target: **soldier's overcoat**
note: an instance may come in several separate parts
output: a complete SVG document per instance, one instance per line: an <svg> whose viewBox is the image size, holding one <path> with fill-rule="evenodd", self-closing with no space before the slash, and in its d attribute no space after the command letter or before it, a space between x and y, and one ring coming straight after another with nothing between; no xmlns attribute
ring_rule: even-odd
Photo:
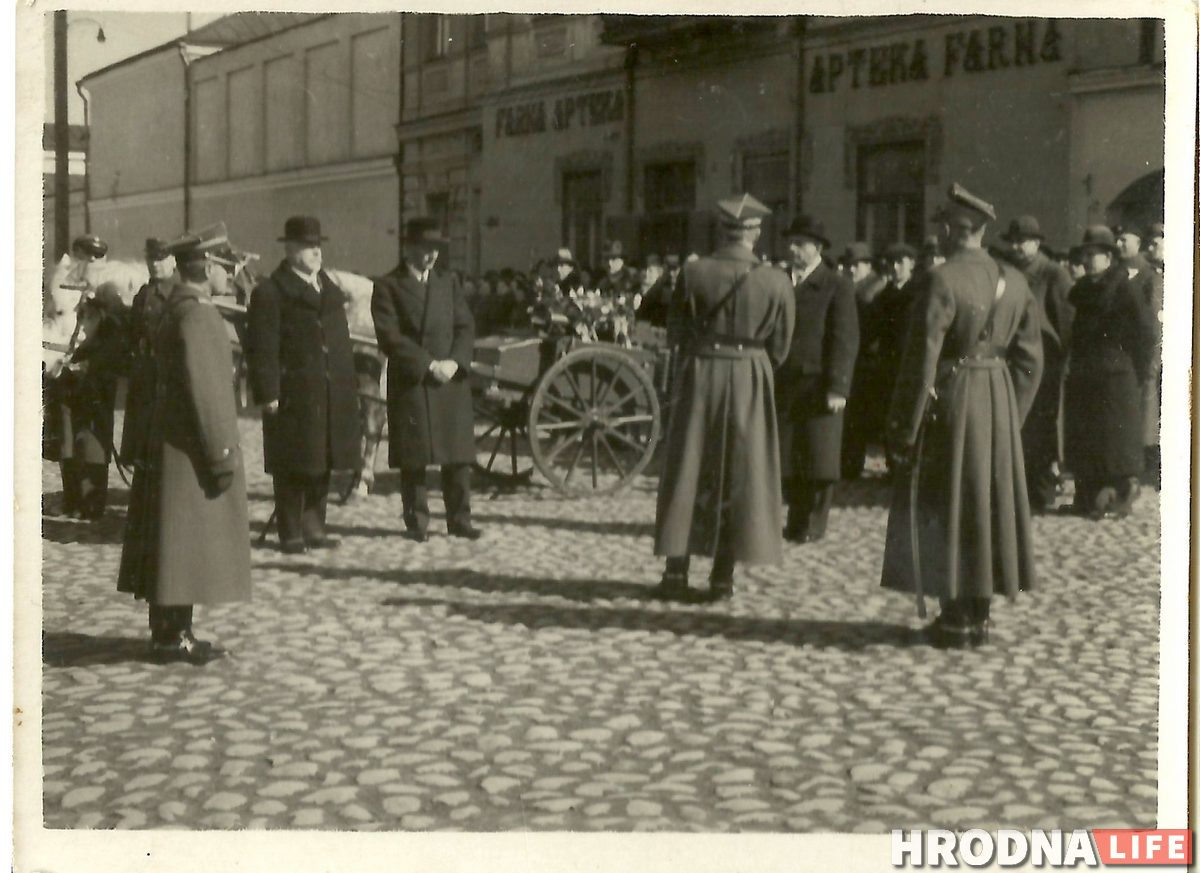
<svg viewBox="0 0 1200 873"><path fill-rule="evenodd" d="M921 449L914 453L916 516L911 513L912 474L897 477L887 529L882 585L895 590L915 591L913 528L915 524L921 586L926 595L951 597L1011 595L1035 585L1030 513L1022 455L1021 426L1033 401L1042 374L1042 344L1037 306L1021 274L1010 265L1000 265L980 249L955 253L918 286L889 416L889 446ZM988 314L994 302L1001 269L1006 284L989 324ZM928 403L933 402L932 415L918 444Z"/></svg>
<svg viewBox="0 0 1200 873"><path fill-rule="evenodd" d="M772 267L762 266L749 248L735 243L686 266L673 301L668 325L669 343L679 348L680 360L667 413L668 433L657 503L655 553L664 556L713 555L720 539L737 562L775 563L782 559L781 479L773 370L787 355L794 323L794 298L788 276ZM739 280L753 269L731 299L720 305Z"/></svg>
<svg viewBox="0 0 1200 873"><path fill-rule="evenodd" d="M284 262L251 294L246 335L246 359L250 384L256 401L262 405L278 399L278 412L262 415L265 472L316 476L332 470L354 470L361 464L360 427L356 388L357 384L346 312L348 297L323 269L319 274L322 289L319 293Z"/></svg>
<svg viewBox="0 0 1200 873"><path fill-rule="evenodd" d="M232 355L224 320L212 305L206 288L187 283L176 286L168 299L156 339L156 393L150 427L140 460L143 467L132 488L117 589L158 605L207 604L243 600L250 597L250 550L245 478L232 379ZM232 486L218 495L213 487L219 474L232 474Z"/></svg>
<svg viewBox="0 0 1200 873"><path fill-rule="evenodd" d="M389 462L392 467L415 469L436 465L473 463L475 459L472 397L468 381L474 341L474 324L468 303L457 276L431 272L427 283L422 283L403 262L393 271L375 282L371 306L379 346L388 357L388 400ZM454 359L459 368L453 380L439 386L428 370L434 360Z"/></svg>

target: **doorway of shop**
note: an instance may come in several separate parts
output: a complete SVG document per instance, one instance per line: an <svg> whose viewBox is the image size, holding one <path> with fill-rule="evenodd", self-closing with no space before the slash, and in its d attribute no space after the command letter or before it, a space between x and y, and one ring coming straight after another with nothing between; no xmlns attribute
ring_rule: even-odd
<svg viewBox="0 0 1200 873"><path fill-rule="evenodd" d="M574 254L579 263L590 269L595 266L599 250L603 216L601 171L597 169L565 173L563 177L562 216L562 238L564 243Z"/></svg>

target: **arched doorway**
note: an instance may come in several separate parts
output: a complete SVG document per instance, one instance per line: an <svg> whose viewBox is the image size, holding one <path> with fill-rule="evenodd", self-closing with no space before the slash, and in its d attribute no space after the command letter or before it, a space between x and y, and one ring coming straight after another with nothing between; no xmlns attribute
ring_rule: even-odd
<svg viewBox="0 0 1200 873"><path fill-rule="evenodd" d="M1106 208L1106 221L1112 226L1122 225L1142 228L1152 223L1163 221L1165 192L1164 183L1164 169L1159 169L1139 178L1125 188Z"/></svg>

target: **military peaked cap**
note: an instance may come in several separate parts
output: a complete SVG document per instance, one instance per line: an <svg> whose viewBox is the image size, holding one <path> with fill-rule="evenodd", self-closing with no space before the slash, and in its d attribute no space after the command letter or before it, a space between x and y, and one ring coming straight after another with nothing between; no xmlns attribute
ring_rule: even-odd
<svg viewBox="0 0 1200 873"><path fill-rule="evenodd" d="M723 226L735 228L752 228L761 226L763 218L772 214L771 210L747 192L735 197L719 200L716 205L717 216Z"/></svg>

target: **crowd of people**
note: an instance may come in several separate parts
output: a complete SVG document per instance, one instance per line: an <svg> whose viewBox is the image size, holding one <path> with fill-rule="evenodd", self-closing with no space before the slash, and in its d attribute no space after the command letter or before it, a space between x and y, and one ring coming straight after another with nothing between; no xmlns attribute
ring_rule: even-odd
<svg viewBox="0 0 1200 873"><path fill-rule="evenodd" d="M987 639L990 598L1033 586L1030 514L1057 510L1065 471L1075 476L1074 502L1062 509L1097 519L1128 514L1144 472L1156 478L1161 357L1162 227L1092 227L1065 253L1048 248L1035 216L1018 216L990 249L983 237L996 216L993 206L956 185L935 220L939 231L918 249L901 242L876 250L854 241L838 252L820 219L798 214L786 228L787 260L755 254L767 208L748 194L717 204L721 243L712 255L669 253L629 264L620 241L605 244L599 269L587 269L565 247L524 274L506 269L472 279L436 267L448 241L428 218L406 223L401 263L373 284L371 319L386 369L389 464L400 471L405 532L418 544L430 536L426 468L439 466L449 534L474 541L482 535L470 517L470 470L475 458L470 370L475 336L516 328L629 345L635 323L662 328L675 355L654 547L668 562L656 594L667 599L697 599L687 580L691 555L713 557L707 600L732 597L735 564L779 561L783 542L812 543L825 535L838 481L863 475L870 445L881 447L894 488L882 582L896 589L939 598L942 611L929 630L935 645L978 645ZM228 332L211 300L228 289L229 245L225 237L187 234L176 240L148 239L144 256L151 276L128 309L111 287L86 288L67 354L45 374L45 457L61 463L64 515L94 520L104 512L110 459L133 473L119 588L149 603L152 645L163 658L204 663L221 652L192 635L192 605L248 598L251 585L246 500ZM323 264L321 223L313 216L294 216L284 224L282 262L249 293L243 349L253 401L262 409L265 470L274 480L275 521L281 549L291 554L338 547L324 529L331 472L361 466L363 428L354 400L359 387L346 312L351 301ZM120 451L113 446L115 387L122 376L130 380ZM87 235L72 247L79 260L104 258L106 245Z"/></svg>

